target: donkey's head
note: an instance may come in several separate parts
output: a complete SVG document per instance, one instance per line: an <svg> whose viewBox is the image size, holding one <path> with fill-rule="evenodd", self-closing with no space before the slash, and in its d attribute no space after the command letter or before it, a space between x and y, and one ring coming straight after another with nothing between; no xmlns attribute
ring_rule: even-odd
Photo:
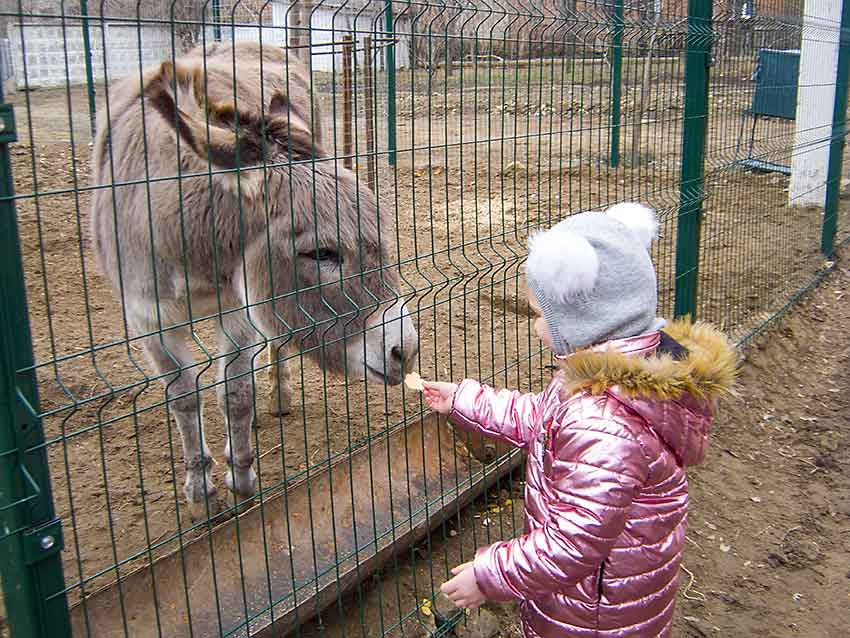
<svg viewBox="0 0 850 638"><path fill-rule="evenodd" d="M206 60L196 54L162 66L146 78L145 99L174 129L189 157L180 159L186 168L213 169L213 186L220 206L237 221L234 240L242 251L233 280L264 326L272 326L273 337L292 335L300 348L329 370L359 374L393 385L400 383L418 353L417 335L399 292L399 273L392 265L395 230L387 217L380 214L375 196L354 174L324 152L314 131L319 125L300 64L279 59L265 60L264 69L259 73L259 49L237 46L236 56L221 54L221 46Z"/></svg>

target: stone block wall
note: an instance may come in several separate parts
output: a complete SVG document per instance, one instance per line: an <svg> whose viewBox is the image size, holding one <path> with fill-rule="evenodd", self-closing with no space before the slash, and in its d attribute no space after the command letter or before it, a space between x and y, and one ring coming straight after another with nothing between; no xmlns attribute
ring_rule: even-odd
<svg viewBox="0 0 850 638"><path fill-rule="evenodd" d="M82 26L41 23L37 24L9 24L8 33L17 88L42 88L78 84L86 82L84 39ZM126 75L139 72L140 65L144 68L172 56L172 31L166 26L113 23L89 24L89 31L94 78L96 83L113 80ZM180 42L176 38L175 44L180 51Z"/></svg>

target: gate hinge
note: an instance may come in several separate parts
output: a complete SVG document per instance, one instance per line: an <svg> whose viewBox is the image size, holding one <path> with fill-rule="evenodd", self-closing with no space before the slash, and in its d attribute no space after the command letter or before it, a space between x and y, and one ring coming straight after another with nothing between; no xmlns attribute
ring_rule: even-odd
<svg viewBox="0 0 850 638"><path fill-rule="evenodd" d="M5 144L17 142L17 135L14 111L11 104L4 103L0 105L0 144Z"/></svg>
<svg viewBox="0 0 850 638"><path fill-rule="evenodd" d="M52 556L62 550L64 546L60 519L57 518L36 528L23 532L25 561L29 566Z"/></svg>

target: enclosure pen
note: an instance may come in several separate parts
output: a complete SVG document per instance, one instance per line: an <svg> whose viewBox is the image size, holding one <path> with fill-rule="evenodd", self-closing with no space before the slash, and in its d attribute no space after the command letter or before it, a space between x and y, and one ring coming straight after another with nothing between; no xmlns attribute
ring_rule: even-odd
<svg viewBox="0 0 850 638"><path fill-rule="evenodd" d="M619 201L641 201L658 210L662 236L652 250L658 273L660 314L709 320L743 345L832 269L836 246L850 239L844 158L850 43L850 3L825 0L563 0L107 0L84 2L6 0L0 4L0 414L0 560L5 610L0 629L21 637L425 636L447 635L466 615L444 616L431 604L452 566L471 558L476 547L522 533L521 454L459 432L427 410L419 393L401 383L408 371L446 382L471 376L500 387L540 391L552 374L553 360L534 337L522 274L529 236L580 210L600 210Z"/></svg>

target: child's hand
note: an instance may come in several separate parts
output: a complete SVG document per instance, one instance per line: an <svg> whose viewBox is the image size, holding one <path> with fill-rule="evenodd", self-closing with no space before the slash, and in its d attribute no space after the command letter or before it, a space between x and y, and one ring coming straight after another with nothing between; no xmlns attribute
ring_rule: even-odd
<svg viewBox="0 0 850 638"><path fill-rule="evenodd" d="M468 562L457 566L450 571L455 576L441 586L441 591L448 596L457 607L471 609L475 609L486 601L485 597L478 587L474 571L472 562Z"/></svg>
<svg viewBox="0 0 850 638"><path fill-rule="evenodd" d="M425 401L431 409L440 414L447 414L452 410L454 394L457 389L457 385L453 383L425 381L423 393Z"/></svg>

